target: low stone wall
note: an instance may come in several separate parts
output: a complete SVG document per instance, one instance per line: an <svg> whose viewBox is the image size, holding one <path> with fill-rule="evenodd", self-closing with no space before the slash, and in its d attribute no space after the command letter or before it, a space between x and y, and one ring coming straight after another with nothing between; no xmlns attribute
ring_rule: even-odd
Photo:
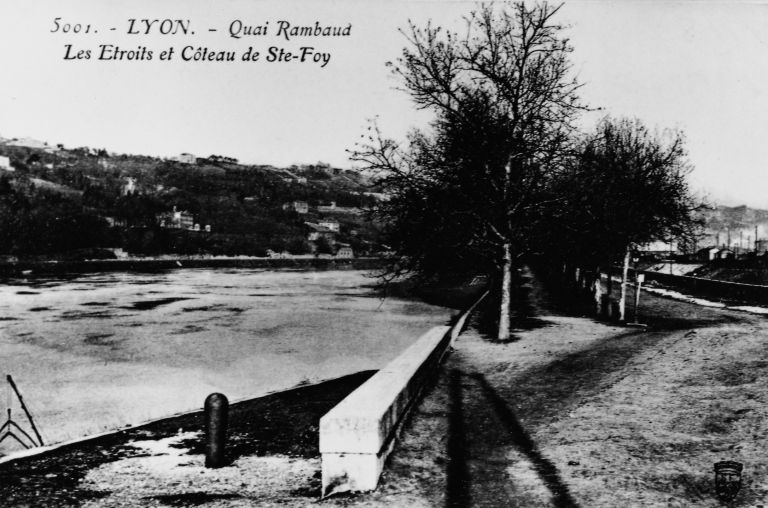
<svg viewBox="0 0 768 508"><path fill-rule="evenodd" d="M131 259L80 261L64 261L0 263L0 278L7 277L72 274L76 273L129 272L150 272L172 270L182 268L287 269L333 270L340 269L372 270L384 267L385 260L381 258L314 258L310 257L296 258L188 258L180 257L176 259Z"/></svg>
<svg viewBox="0 0 768 508"><path fill-rule="evenodd" d="M385 461L393 446L400 426L407 413L416 402L429 376L433 375L450 346L461 331L469 314L486 295L485 292L473 306L462 314L453 326L444 326L432 328L402 353L320 419L320 451L322 455L322 496L348 491L366 491L375 489Z"/></svg>

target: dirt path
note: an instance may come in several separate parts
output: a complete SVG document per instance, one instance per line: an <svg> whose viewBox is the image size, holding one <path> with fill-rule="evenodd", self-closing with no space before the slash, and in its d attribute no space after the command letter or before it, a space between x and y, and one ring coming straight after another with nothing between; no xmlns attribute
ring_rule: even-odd
<svg viewBox="0 0 768 508"><path fill-rule="evenodd" d="M758 316L707 308L644 295L640 313L651 326L648 331L613 326L583 318L554 313L540 288L533 286L531 293L537 326L517 333L517 341L499 345L471 329L460 338L439 380L411 422L385 476L380 493L370 497L394 506L406 491L428 506L721 506L714 493L713 462L729 458L744 463L744 486L734 506L761 506L768 498L768 460L765 456L768 432L768 321Z"/></svg>

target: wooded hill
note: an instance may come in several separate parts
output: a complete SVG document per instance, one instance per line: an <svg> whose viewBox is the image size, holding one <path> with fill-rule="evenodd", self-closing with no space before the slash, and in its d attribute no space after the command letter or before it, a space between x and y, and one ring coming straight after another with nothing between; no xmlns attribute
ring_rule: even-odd
<svg viewBox="0 0 768 508"><path fill-rule="evenodd" d="M303 254L318 250L331 253L341 245L350 245L357 255L380 250L378 228L368 220L366 212L382 197L373 183L359 173L322 164L278 168L265 165L244 165L229 157L213 155L205 158L181 157L177 160L138 155L117 154L85 147L69 149L41 144L22 146L15 140L0 140L0 156L8 157L10 168L0 169L0 254L20 257L95 254L82 251L97 248L122 248L131 253L148 255L165 253L231 255L266 255L268 249ZM340 230L309 241L310 233L319 229L305 224L336 221ZM307 203L307 213L297 212L292 202ZM172 221L174 211L183 224Z"/></svg>

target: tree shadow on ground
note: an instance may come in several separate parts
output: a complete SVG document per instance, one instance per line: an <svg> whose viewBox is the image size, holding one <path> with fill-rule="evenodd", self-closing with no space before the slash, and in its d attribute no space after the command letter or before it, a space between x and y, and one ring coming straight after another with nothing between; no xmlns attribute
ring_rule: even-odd
<svg viewBox="0 0 768 508"><path fill-rule="evenodd" d="M161 505L177 507L186 507L197 506L221 500L230 500L245 499L241 496L236 494L220 494L200 492L193 492L191 493L175 494L151 496L143 499L148 499L158 501Z"/></svg>
<svg viewBox="0 0 768 508"><path fill-rule="evenodd" d="M450 371L449 386L449 432L447 442L448 463L446 485L446 507L451 508L471 506L473 485L478 498L474 501L480 506L490 502L500 505L518 506L501 484L512 482L511 489L514 490L514 482L507 477L506 469L509 462L504 458L506 446L511 446L527 457L546 488L551 492L553 505L562 508L577 506L554 464L544 457L509 405L487 381L482 374L465 375L458 368ZM476 445L482 447L492 440L491 446L502 448L494 450L469 450L474 447L467 435L466 419L486 418L490 415L479 416L476 412L482 408L464 407L465 390L461 380L471 378L475 385L468 396L483 396L490 403L481 407L489 407L496 418L492 419L504 426L499 436L482 436ZM483 466L478 465L475 479L470 471L469 462L472 455L477 455ZM493 451L501 453L503 457L495 458L491 456ZM474 429L483 432L491 429ZM487 424L492 420L484 420Z"/></svg>
<svg viewBox="0 0 768 508"><path fill-rule="evenodd" d="M461 384L461 372L455 369L450 371L449 386L449 426L447 440L447 458L448 456L446 487L446 507L451 508L461 508L470 505L470 489L471 485L468 464L468 450L463 404L463 392Z"/></svg>
<svg viewBox="0 0 768 508"><path fill-rule="evenodd" d="M486 397L494 408L500 420L505 426L514 446L530 460L540 478L551 493L553 505L559 508L573 507L577 506L567 486L563 481L557 469L553 463L541 454L536 444L520 423L514 412L507 403L487 381L482 374L476 373L471 376L479 383Z"/></svg>

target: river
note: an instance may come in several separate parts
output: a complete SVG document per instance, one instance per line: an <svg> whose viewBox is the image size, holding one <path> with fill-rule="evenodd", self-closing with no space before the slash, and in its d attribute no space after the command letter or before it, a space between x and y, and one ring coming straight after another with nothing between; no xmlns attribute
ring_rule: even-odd
<svg viewBox="0 0 768 508"><path fill-rule="evenodd" d="M139 423L178 412L200 408L207 394L218 391L235 400L383 366L433 325L446 324L452 313L451 309L398 298L381 299L371 288L375 281L362 271L346 270L335 271L200 269L181 269L155 273L111 273L85 274L72 278L13 279L0 286L0 374L12 374L47 444L59 442ZM13 420L32 433L11 391L0 398L2 409L11 406ZM8 438L0 444L0 454L20 448Z"/></svg>

